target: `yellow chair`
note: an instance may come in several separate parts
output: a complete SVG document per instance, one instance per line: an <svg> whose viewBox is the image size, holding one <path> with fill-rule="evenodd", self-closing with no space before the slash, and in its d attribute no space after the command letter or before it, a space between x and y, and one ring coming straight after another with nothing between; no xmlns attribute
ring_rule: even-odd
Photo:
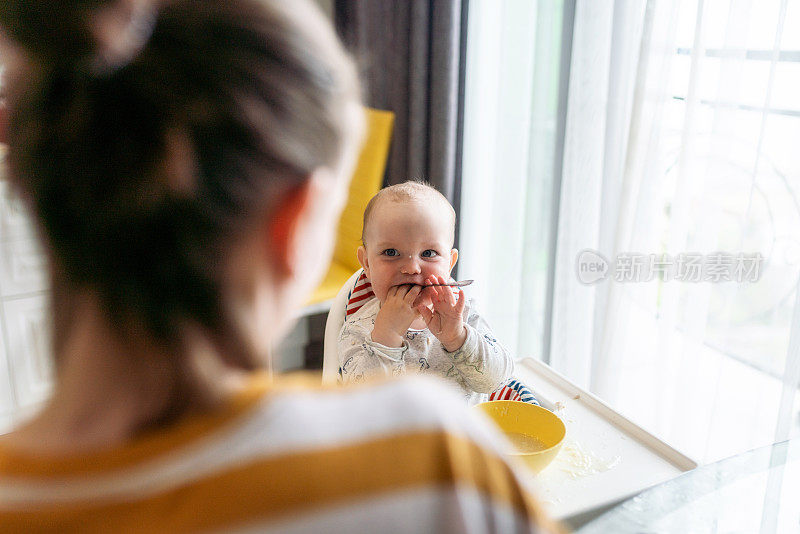
<svg viewBox="0 0 800 534"><path fill-rule="evenodd" d="M367 129L364 143L351 181L348 198L339 223L333 259L326 275L307 303L308 306L318 305L334 298L351 275L360 268L355 251L361 243L363 213L369 200L379 191L382 185L395 115L391 112L366 108Z"/></svg>

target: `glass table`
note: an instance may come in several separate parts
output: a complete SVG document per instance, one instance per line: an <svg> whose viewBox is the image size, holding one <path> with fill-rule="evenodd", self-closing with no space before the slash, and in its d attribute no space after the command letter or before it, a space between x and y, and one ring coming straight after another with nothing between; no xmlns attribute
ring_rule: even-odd
<svg viewBox="0 0 800 534"><path fill-rule="evenodd" d="M756 532L769 533L800 532L800 437L750 451L710 464L702 466L643 492L625 501L575 531L580 534L603 533L677 533Z"/></svg>

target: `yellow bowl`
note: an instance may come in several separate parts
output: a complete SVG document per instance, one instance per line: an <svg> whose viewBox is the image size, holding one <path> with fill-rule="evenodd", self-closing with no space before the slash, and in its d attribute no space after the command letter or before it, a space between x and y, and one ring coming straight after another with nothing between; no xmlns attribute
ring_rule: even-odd
<svg viewBox="0 0 800 534"><path fill-rule="evenodd" d="M489 401L474 406L488 415L511 440L517 450L508 454L512 456L516 456L524 460L531 469L537 473L546 467L555 457L559 451L566 433L566 427L559 417L552 412L537 405L516 401Z"/></svg>

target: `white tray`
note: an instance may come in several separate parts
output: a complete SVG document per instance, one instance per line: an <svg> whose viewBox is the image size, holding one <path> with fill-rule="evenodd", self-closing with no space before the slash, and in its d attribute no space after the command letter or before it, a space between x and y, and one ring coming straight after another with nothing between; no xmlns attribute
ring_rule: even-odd
<svg viewBox="0 0 800 534"><path fill-rule="evenodd" d="M599 512L651 486L668 480L697 467L697 463L621 415L593 395L580 388L542 362L529 358L517 362L515 376L532 389L544 407L555 411L566 424L567 432L564 445L555 460L532 480L538 495L553 518L565 520Z"/></svg>

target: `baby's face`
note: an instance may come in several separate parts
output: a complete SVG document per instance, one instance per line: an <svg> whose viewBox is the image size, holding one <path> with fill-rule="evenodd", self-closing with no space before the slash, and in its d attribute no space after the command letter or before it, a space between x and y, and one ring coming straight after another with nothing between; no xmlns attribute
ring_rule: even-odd
<svg viewBox="0 0 800 534"><path fill-rule="evenodd" d="M423 284L429 275L441 276L447 279L457 259L457 251L452 248L453 224L451 214L434 200L400 202L385 200L373 212L365 235L366 245L358 251L359 260L364 268L377 298L383 303L391 287L404 284Z"/></svg>

